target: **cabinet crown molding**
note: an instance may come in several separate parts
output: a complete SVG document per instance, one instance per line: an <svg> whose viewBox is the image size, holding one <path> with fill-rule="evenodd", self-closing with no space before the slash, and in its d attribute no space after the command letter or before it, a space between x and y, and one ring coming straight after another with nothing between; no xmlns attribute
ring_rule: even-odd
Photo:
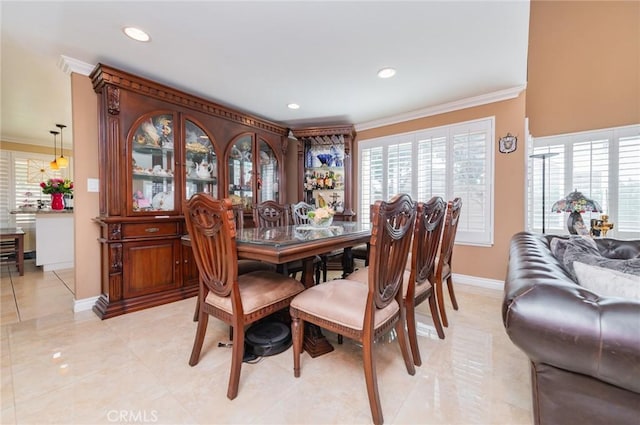
<svg viewBox="0 0 640 425"><path fill-rule="evenodd" d="M243 113L234 110L215 103L180 91L102 64L98 64L90 76L95 91L100 94L106 85L114 86L177 105L220 117L227 120L280 135L284 138L288 133L288 129L265 120Z"/></svg>

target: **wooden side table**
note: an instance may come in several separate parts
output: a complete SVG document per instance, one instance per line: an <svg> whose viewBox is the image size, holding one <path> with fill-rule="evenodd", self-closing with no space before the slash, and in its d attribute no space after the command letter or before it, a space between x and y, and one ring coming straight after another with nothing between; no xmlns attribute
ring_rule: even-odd
<svg viewBox="0 0 640 425"><path fill-rule="evenodd" d="M15 264L20 276L24 276L24 231L19 227L12 228L0 228L0 264Z"/></svg>

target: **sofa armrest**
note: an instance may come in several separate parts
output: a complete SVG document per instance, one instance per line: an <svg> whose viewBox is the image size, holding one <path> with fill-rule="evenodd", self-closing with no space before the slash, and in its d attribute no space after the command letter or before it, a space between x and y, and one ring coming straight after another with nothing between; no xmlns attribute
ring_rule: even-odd
<svg viewBox="0 0 640 425"><path fill-rule="evenodd" d="M532 234L520 233L513 237L507 277L505 284L505 297L503 305L503 320L508 337L535 362L547 364L570 371L590 376L616 386L640 393L640 302L615 298L601 298L572 281L562 269L548 249L548 242Z"/></svg>

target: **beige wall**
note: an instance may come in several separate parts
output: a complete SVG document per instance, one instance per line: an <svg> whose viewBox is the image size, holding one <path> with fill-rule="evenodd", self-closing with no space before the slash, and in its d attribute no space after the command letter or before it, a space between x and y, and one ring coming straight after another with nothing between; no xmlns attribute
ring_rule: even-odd
<svg viewBox="0 0 640 425"><path fill-rule="evenodd" d="M518 98L419 119L358 132L354 153L357 154L357 144L367 139L408 132L482 118L495 116L496 135L494 185L495 189L494 202L495 207L494 246L488 247L455 245L454 251L455 273L491 279L504 280L508 255L509 240L513 234L524 229L525 165L524 128L525 114L525 96L523 92ZM499 154L497 147L497 140L508 133L518 136L518 150L509 154ZM354 181L358 181L355 174Z"/></svg>
<svg viewBox="0 0 640 425"><path fill-rule="evenodd" d="M87 192L87 178L98 178L98 105L97 96L93 90L91 81L88 77L73 73L71 77L73 134L74 146L74 180L75 254L75 299L79 300L100 295L100 246L97 240L100 236L99 227L91 220L99 215L99 193Z"/></svg>
<svg viewBox="0 0 640 425"><path fill-rule="evenodd" d="M640 2L636 1L569 1L531 1L528 64L527 111L531 135L537 137L640 123Z"/></svg>

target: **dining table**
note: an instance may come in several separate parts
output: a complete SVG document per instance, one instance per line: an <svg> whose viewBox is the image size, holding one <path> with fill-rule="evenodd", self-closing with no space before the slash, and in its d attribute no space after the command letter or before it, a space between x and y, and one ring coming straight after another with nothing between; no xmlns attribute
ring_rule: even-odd
<svg viewBox="0 0 640 425"><path fill-rule="evenodd" d="M343 278L353 271L353 258L351 254L351 247L369 242L371 234L371 224L357 221L334 221L331 225L324 227L318 227L308 224L271 227L265 227L243 228L236 233L236 242L238 259L260 260L279 266L286 274L286 264L299 260L303 260L303 269L301 281L307 289L317 283L313 279L314 260L316 256L329 253L336 250L343 249L344 253L342 257ZM304 348L313 358L331 351L333 347L324 336L319 328L315 326L306 326L305 331ZM183 239L183 243L191 245L187 234Z"/></svg>

